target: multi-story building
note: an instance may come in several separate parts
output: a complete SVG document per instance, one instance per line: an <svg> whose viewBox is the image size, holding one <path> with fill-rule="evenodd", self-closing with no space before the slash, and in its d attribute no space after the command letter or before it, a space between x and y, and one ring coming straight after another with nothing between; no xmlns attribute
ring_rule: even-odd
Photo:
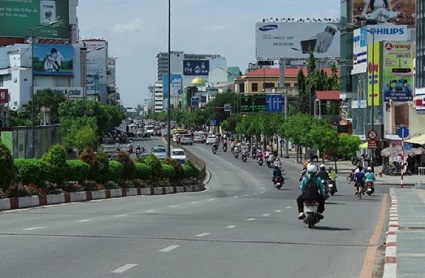
<svg viewBox="0 0 425 278"><path fill-rule="evenodd" d="M156 81L154 84L149 86L149 88L148 88L151 94L151 100L152 98L150 109L151 107L151 112L160 112L164 111L163 106L163 85L162 81Z"/></svg>

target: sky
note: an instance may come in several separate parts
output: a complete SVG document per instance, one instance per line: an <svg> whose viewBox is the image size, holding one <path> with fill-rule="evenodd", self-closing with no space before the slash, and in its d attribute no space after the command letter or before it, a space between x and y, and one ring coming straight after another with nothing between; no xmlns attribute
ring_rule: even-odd
<svg viewBox="0 0 425 278"><path fill-rule="evenodd" d="M190 54L218 54L227 59L227 66L238 66L242 72L246 71L249 63L255 63L255 23L269 18L340 18L340 0L188 0L171 0L171 51L183 51ZM117 58L116 63L116 83L125 107L135 107L139 104L144 105L144 99L151 99L148 86L157 80L157 53L168 51L168 0L79 0L77 11L80 35L80 39L104 39L108 41L108 56Z"/></svg>

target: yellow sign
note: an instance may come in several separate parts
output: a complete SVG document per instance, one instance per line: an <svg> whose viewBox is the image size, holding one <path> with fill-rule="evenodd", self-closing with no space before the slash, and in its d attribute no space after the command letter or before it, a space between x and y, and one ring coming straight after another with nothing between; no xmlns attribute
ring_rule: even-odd
<svg viewBox="0 0 425 278"><path fill-rule="evenodd" d="M367 88L368 92L368 98L367 105L370 106L374 105L375 106L380 106L380 71L381 73L380 64L380 42L376 42L372 44L368 44L367 51L367 59L368 67L367 65L368 84Z"/></svg>

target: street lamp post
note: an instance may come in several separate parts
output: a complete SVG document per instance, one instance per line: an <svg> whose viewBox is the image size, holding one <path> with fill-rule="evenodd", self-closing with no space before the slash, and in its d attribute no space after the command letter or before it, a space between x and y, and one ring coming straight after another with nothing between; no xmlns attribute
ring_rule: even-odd
<svg viewBox="0 0 425 278"><path fill-rule="evenodd" d="M374 114L375 107L374 109L375 103L375 53L375 32L372 30L368 30L366 26L365 30L372 35L372 65L367 69L370 70L372 75L371 78L371 130L374 130L374 117L375 112ZM372 150L371 161L371 167L373 173L374 171L374 166L375 160L373 152L373 148Z"/></svg>
<svg viewBox="0 0 425 278"><path fill-rule="evenodd" d="M171 133L171 127L170 129L171 121L171 114L170 116L171 110L170 106L171 104L171 84L170 86L171 80L171 28L171 0L168 0L168 79L167 86L168 90L167 103L168 104L167 111L167 156L171 158L171 145L170 147L171 139L170 141Z"/></svg>
<svg viewBox="0 0 425 278"><path fill-rule="evenodd" d="M34 69L34 32L37 30L42 29L46 27L54 25L58 23L58 21L53 21L48 24L35 27L31 28L27 28L31 31L31 158L35 158L35 135L34 124L35 126L34 120L35 109L34 96L35 90Z"/></svg>

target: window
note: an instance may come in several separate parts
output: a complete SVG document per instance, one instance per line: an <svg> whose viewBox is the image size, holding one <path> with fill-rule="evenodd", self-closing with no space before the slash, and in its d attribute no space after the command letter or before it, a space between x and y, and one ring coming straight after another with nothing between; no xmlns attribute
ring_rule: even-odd
<svg viewBox="0 0 425 278"><path fill-rule="evenodd" d="M251 86L252 87L251 90L253 92L258 92L258 83L252 83Z"/></svg>
<svg viewBox="0 0 425 278"><path fill-rule="evenodd" d="M284 83L284 86L288 88L288 87L292 87L290 85L292 84L288 83Z"/></svg>
<svg viewBox="0 0 425 278"><path fill-rule="evenodd" d="M275 87L274 83L264 83L264 88L274 88Z"/></svg>

